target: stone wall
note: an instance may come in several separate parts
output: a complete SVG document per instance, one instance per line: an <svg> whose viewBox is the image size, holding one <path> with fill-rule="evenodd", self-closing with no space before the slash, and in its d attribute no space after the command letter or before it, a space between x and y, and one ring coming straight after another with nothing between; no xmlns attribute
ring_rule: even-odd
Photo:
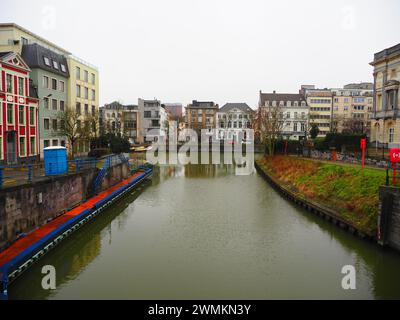
<svg viewBox="0 0 400 320"><path fill-rule="evenodd" d="M380 201L380 213L378 219L378 242L382 245L387 245L397 250L400 250L400 188L397 187L383 186L380 189L380 195L379 193Z"/></svg>
<svg viewBox="0 0 400 320"><path fill-rule="evenodd" d="M99 170L97 169L91 169L80 173L57 177L55 177L25 185L12 187L0 190L0 249L17 238L22 233L27 233L48 222L91 196L93 182ZM113 185L128 177L130 173L128 166L125 164L120 164L109 169L104 179L99 191L104 190Z"/></svg>

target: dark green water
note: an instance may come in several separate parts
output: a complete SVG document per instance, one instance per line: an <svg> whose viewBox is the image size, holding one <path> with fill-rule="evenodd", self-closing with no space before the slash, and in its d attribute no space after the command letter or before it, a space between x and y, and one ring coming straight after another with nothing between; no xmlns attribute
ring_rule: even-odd
<svg viewBox="0 0 400 320"><path fill-rule="evenodd" d="M12 284L10 290L10 299L103 299L107 298L140 299L273 299L281 298L296 299L325 299L340 298L349 299L400 298L400 254L380 248L374 244L357 238L313 215L298 208L281 197L256 173L249 176L235 176L231 167L222 165L189 165L156 168L153 181L107 210L94 222L81 229L35 265ZM41 289L42 265L54 265L57 272L57 289L52 292ZM355 266L357 273L356 290L343 290L341 286L341 267L349 264Z"/></svg>

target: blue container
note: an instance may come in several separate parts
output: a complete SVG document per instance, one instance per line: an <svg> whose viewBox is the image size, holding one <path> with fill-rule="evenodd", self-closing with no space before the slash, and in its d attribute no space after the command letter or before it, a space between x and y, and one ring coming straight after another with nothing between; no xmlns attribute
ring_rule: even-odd
<svg viewBox="0 0 400 320"><path fill-rule="evenodd" d="M68 173L67 154L67 148L60 146L55 146L53 147L48 147L43 149L44 151L45 174L45 176L64 174Z"/></svg>

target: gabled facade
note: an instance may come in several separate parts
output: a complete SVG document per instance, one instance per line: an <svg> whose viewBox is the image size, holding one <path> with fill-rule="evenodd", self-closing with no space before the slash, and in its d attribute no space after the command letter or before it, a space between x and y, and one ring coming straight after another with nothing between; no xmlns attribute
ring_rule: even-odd
<svg viewBox="0 0 400 320"><path fill-rule="evenodd" d="M193 100L192 103L187 105L186 110L186 128L192 129L196 131L199 138L201 135L201 130L205 128L211 135L216 127L217 117L217 113L219 108L218 104L217 104L212 101L201 101Z"/></svg>
<svg viewBox="0 0 400 320"><path fill-rule="evenodd" d="M26 163L38 160L38 100L36 91L29 78L30 69L19 54L11 52L0 53L0 158L0 163L9 164Z"/></svg>
<svg viewBox="0 0 400 320"><path fill-rule="evenodd" d="M222 139L224 140L240 142L238 141L241 131L243 134L242 139L244 136L244 129L252 129L252 119L254 114L254 110L249 107L246 103L227 103L219 109L217 113L216 131L217 135L216 138L220 140Z"/></svg>

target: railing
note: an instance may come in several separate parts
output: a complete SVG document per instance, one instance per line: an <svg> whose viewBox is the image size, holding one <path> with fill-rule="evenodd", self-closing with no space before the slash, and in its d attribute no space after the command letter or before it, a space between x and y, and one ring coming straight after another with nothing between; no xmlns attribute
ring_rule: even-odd
<svg viewBox="0 0 400 320"><path fill-rule="evenodd" d="M39 162L41 163L37 163L18 165L0 165L0 188L23 184L41 180L45 179L50 177L45 175L44 162ZM67 163L67 174L78 173L90 169L96 168L98 164L99 160L91 158L87 158L83 159L78 158L73 160L69 160Z"/></svg>

